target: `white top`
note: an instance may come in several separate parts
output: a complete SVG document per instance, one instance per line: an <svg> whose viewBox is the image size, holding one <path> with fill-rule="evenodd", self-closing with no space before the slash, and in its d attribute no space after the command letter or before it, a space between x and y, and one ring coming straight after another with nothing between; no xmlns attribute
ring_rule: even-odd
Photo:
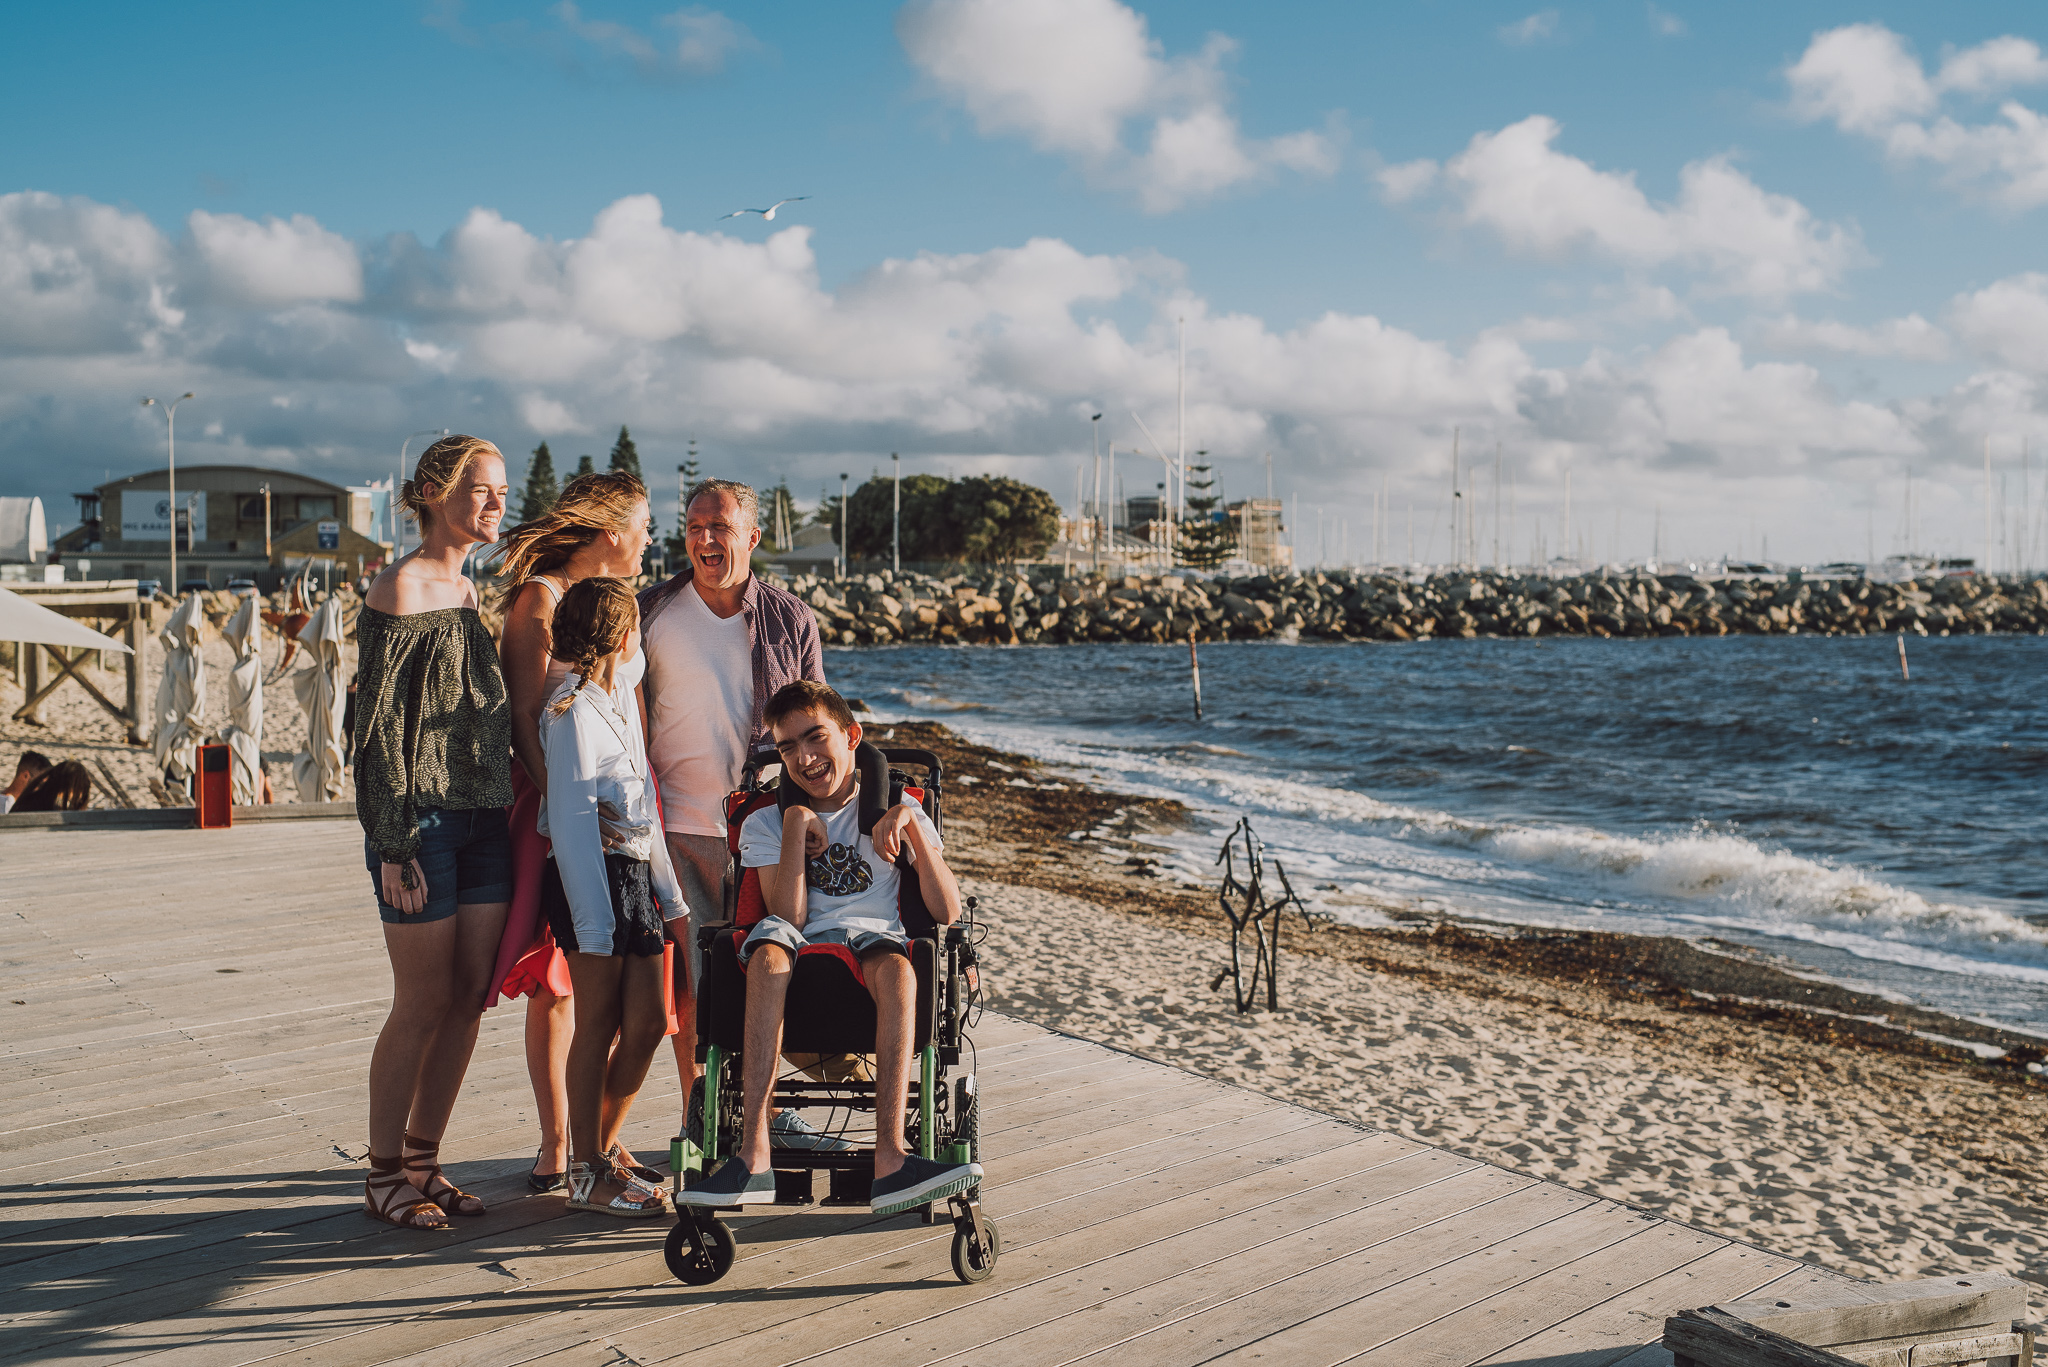
<svg viewBox="0 0 2048 1367"><path fill-rule="evenodd" d="M727 834L722 801L737 786L744 765L753 716L754 690L751 643L743 614L721 619L704 604L693 582L682 587L669 608L657 615L645 634L645 652L658 662L663 684L649 695L650 755L659 782L665 828L674 832L721 837Z"/></svg>
<svg viewBox="0 0 2048 1367"><path fill-rule="evenodd" d="M806 862L806 936L829 930L903 932L898 911L900 869L875 855L871 838L859 832L859 804L857 795L835 812L821 813L828 842L827 850ZM741 867L756 868L781 862L782 812L772 805L750 815L742 825L740 851ZM902 799L934 849L943 848L937 832L920 804L907 793ZM906 839L904 850L913 855Z"/></svg>
<svg viewBox="0 0 2048 1367"><path fill-rule="evenodd" d="M579 948L585 952L611 954L614 919L598 812L601 801L617 810L626 839L611 852L650 863L650 882L666 920L687 914L666 846L656 831L656 813L633 690L645 673L644 652L620 668L609 694L594 687L579 689L580 676L571 673L553 691L539 721L548 779L537 822L538 834L552 841L552 852L575 923ZM575 697L566 711L555 713L553 703L573 691Z"/></svg>
<svg viewBox="0 0 2048 1367"><path fill-rule="evenodd" d="M0 815L10 813L16 801L15 796L0 792Z"/></svg>

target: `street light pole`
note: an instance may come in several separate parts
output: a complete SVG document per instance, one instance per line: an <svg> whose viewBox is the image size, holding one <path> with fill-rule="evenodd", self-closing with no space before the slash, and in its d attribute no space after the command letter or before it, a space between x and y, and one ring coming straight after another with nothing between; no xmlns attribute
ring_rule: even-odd
<svg viewBox="0 0 2048 1367"><path fill-rule="evenodd" d="M894 485L893 492L892 521L892 577L900 574L900 494L901 478L899 453L892 453L892 465Z"/></svg>
<svg viewBox="0 0 2048 1367"><path fill-rule="evenodd" d="M177 506L175 482L175 411L180 402L194 397L194 393L188 392L166 405L151 397L144 397L141 401L142 406L159 406L165 408L167 420L168 468L169 487L168 491L170 558L170 577L172 594L175 599L180 591L177 564Z"/></svg>
<svg viewBox="0 0 2048 1367"><path fill-rule="evenodd" d="M402 537L402 523L398 514L400 490L404 481L403 468L410 441L422 436L442 437L450 434L450 428L426 429L409 434L402 442L397 470L387 507L392 537L394 563L403 554Z"/></svg>
<svg viewBox="0 0 2048 1367"><path fill-rule="evenodd" d="M1100 432L1099 424L1102 414L1097 412L1091 416L1091 444L1093 456L1093 474L1094 484L1092 504L1091 533L1094 567L1098 572L1101 567L1102 504Z"/></svg>
<svg viewBox="0 0 2048 1367"><path fill-rule="evenodd" d="M848 474L841 472L842 491L839 512L839 576L843 581L850 568L850 558L847 540L847 498Z"/></svg>

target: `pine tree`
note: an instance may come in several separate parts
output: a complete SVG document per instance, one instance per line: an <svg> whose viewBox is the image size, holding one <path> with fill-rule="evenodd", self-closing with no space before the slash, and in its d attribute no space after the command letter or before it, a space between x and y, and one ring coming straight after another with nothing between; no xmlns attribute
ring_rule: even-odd
<svg viewBox="0 0 2048 1367"><path fill-rule="evenodd" d="M579 462L575 474L579 476L594 473L594 464L593 457L587 453L579 457Z"/></svg>
<svg viewBox="0 0 2048 1367"><path fill-rule="evenodd" d="M690 495L702 478L701 467L696 455L696 443L693 437L689 444L686 460L678 465L679 489L678 529L664 541L668 563L672 567L681 566L687 560L687 546L685 536L687 517L687 506Z"/></svg>
<svg viewBox="0 0 2048 1367"><path fill-rule="evenodd" d="M609 470L629 473L636 478L643 478L637 448L630 435L626 426L622 425L617 439L610 453Z"/></svg>
<svg viewBox="0 0 2048 1367"><path fill-rule="evenodd" d="M1197 569L1214 569L1228 559L1236 547L1235 531L1227 515L1218 511L1222 498L1210 492L1216 484L1209 465L1203 463L1189 467L1185 500L1187 515L1180 523L1177 558L1182 565ZM1206 451L1197 451L1198 457L1206 457Z"/></svg>
<svg viewBox="0 0 2048 1367"><path fill-rule="evenodd" d="M534 449L521 500L520 521L528 522L544 515L554 507L559 497L559 488L548 444L544 441Z"/></svg>

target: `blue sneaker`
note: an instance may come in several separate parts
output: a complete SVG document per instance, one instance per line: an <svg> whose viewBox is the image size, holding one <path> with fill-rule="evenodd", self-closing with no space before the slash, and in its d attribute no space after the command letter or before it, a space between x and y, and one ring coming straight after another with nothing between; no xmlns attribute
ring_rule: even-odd
<svg viewBox="0 0 2048 1367"><path fill-rule="evenodd" d="M842 1139L819 1132L794 1111L784 1110L774 1116L770 1125L771 1146L780 1149L819 1152L846 1152L854 1149L855 1145Z"/></svg>
<svg viewBox="0 0 2048 1367"><path fill-rule="evenodd" d="M870 1210L877 1215L892 1215L957 1194L979 1184L984 1173L979 1163L945 1164L913 1155L908 1157L898 1171L885 1178L876 1179L871 1185Z"/></svg>
<svg viewBox="0 0 2048 1367"><path fill-rule="evenodd" d="M776 1198L776 1179L772 1169L756 1173L751 1171L743 1160L735 1156L726 1161L718 1171L700 1183L676 1193L674 1200L679 1205L722 1208L754 1204L772 1204Z"/></svg>

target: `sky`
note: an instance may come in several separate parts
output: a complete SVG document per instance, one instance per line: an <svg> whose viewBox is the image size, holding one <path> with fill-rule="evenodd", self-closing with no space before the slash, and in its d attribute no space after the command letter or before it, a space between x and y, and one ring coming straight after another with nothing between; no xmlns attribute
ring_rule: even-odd
<svg viewBox="0 0 2048 1367"><path fill-rule="evenodd" d="M631 425L665 526L673 523L674 468L694 438L707 473L793 487L802 500L881 470L1010 473L1071 504L1093 470L1094 413L1127 493L1150 493L1176 450L1206 451L1226 494L1285 497L1302 561L1449 556L1454 449L1476 557L1866 559L1904 550L2040 565L2048 556L2048 261L2048 63L2037 5L1797 4L1128 5L1115 0L913 0L912 4L688 6L607 0L396 0L342 6L92 4L31 7L12 19L0 71L0 493L42 495L55 522L76 521L71 492L163 463L164 420L138 398L180 394L179 461L293 468L345 483L389 476L407 433L444 426L495 440L518 478L543 439L564 468ZM800 195L772 220L722 214Z"/></svg>

